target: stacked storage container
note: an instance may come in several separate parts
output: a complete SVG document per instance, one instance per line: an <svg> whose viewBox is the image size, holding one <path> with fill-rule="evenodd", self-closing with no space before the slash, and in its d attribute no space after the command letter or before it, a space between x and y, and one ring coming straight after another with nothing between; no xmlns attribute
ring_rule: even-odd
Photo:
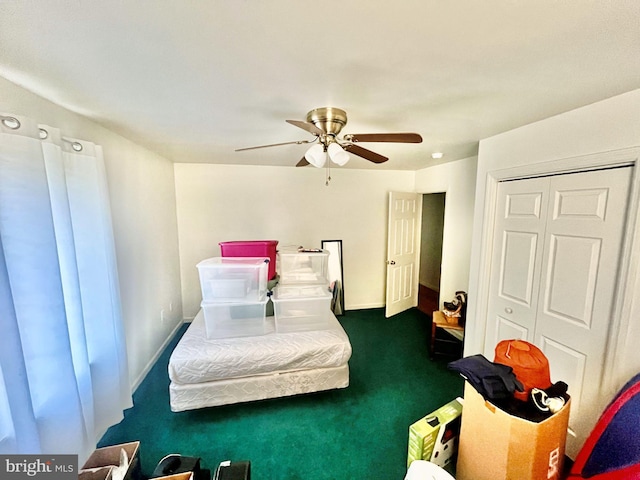
<svg viewBox="0 0 640 480"><path fill-rule="evenodd" d="M267 290L270 292L278 282L276 269L277 253L277 246L279 242L276 240L253 240L251 241L227 241L219 243L222 257L253 257L268 258L269 262ZM266 306L266 316L274 316L273 303L268 299Z"/></svg>
<svg viewBox="0 0 640 480"><path fill-rule="evenodd" d="M280 333L310 330L319 330L328 328L331 311L331 302L332 296L329 291L328 270L328 260L329 252L322 250L306 251L290 250L278 251L278 263L279 281L273 292L272 299L274 306L275 321L276 331Z"/></svg>
<svg viewBox="0 0 640 480"><path fill-rule="evenodd" d="M276 259L278 240L257 240L255 241L227 241L219 243L222 257L255 257L268 258L270 259L268 274L268 279L273 280L276 276Z"/></svg>
<svg viewBox="0 0 640 480"><path fill-rule="evenodd" d="M212 338L219 338L258 335L263 335L270 332L269 325L266 320L267 287L269 262L269 258L238 258L216 257L201 261L197 266L199 273L202 292L202 307L204 315L207 337Z"/></svg>

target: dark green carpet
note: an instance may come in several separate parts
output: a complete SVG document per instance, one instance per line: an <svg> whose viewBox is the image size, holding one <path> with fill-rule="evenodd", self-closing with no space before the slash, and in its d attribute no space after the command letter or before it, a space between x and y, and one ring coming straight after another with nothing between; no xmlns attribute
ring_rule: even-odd
<svg viewBox="0 0 640 480"><path fill-rule="evenodd" d="M222 460L251 460L251 479L256 480L284 479L289 480L343 479L402 480L405 474L409 425L458 396L462 395L463 383L460 377L446 368L447 359L428 360L429 317L414 309L386 320L383 309L349 311L339 318L351 341L353 353L350 363L350 387L340 390L176 413L172 413L169 407L167 366L169 357L184 329L179 332L134 394L134 407L125 412L125 420L110 429L99 443L103 446L136 440L141 442L142 475L148 478L162 456L172 453L201 457L203 468L214 470Z"/></svg>

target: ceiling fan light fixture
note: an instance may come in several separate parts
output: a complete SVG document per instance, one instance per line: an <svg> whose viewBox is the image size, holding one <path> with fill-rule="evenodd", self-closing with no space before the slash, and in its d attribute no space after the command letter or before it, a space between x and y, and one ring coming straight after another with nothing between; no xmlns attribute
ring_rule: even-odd
<svg viewBox="0 0 640 480"><path fill-rule="evenodd" d="M307 150L304 157L310 164L318 168L322 168L326 162L327 154L322 144L315 144Z"/></svg>
<svg viewBox="0 0 640 480"><path fill-rule="evenodd" d="M344 166L348 162L350 158L349 154L337 143L333 142L328 147L328 154L331 161L340 166Z"/></svg>

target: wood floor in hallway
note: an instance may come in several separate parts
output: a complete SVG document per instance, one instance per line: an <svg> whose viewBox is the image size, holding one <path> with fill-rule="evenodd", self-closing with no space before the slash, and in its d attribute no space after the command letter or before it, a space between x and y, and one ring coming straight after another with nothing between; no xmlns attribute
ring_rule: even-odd
<svg viewBox="0 0 640 480"><path fill-rule="evenodd" d="M436 291L424 285L419 285L418 300L418 310L430 316L430 318L434 310L439 310L439 292Z"/></svg>

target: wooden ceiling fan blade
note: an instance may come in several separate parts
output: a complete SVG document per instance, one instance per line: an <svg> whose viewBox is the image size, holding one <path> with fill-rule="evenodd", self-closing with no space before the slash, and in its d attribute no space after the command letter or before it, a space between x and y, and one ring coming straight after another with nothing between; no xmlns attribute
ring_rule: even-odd
<svg viewBox="0 0 640 480"><path fill-rule="evenodd" d="M265 148L279 146L294 144L306 144L310 143L315 142L315 139L311 140L303 140L287 142L272 144L263 145L250 147L246 147L237 149L235 149L236 152L243 151Z"/></svg>
<svg viewBox="0 0 640 480"><path fill-rule="evenodd" d="M344 150L366 159L374 163L381 163L385 162L389 159L381 155L372 151L359 146L354 144L347 144L343 146Z"/></svg>
<svg viewBox="0 0 640 480"><path fill-rule="evenodd" d="M352 142L383 142L406 143L422 143L422 137L416 133L377 133L375 134L353 134L345 135L345 140Z"/></svg>
<svg viewBox="0 0 640 480"><path fill-rule="evenodd" d="M307 158L303 157L302 157L300 161L296 164L296 167L303 167L311 164L305 159Z"/></svg>
<svg viewBox="0 0 640 480"><path fill-rule="evenodd" d="M286 120L286 122L293 125L305 130L310 133L317 136L322 135L326 132L323 131L315 125L311 123L303 121L293 120Z"/></svg>

